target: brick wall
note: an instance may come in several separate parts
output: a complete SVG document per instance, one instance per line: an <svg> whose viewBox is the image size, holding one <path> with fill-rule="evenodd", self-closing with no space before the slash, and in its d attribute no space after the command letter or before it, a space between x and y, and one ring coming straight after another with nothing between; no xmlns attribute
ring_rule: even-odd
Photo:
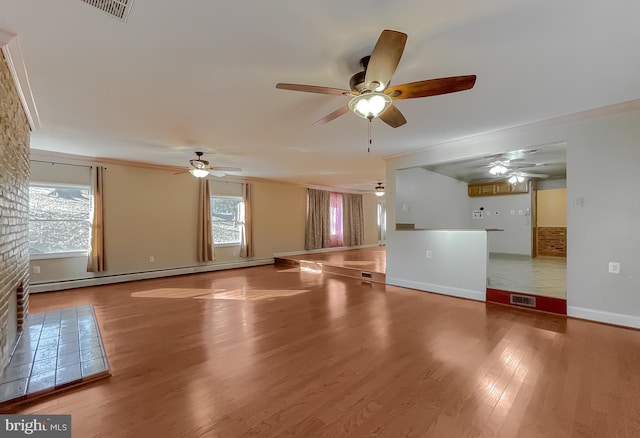
<svg viewBox="0 0 640 438"><path fill-rule="evenodd" d="M566 232L566 227L537 227L537 235L538 255L545 256L557 256L566 257L566 249L567 245Z"/></svg>
<svg viewBox="0 0 640 438"><path fill-rule="evenodd" d="M13 348L22 323L28 312L29 292L28 215L29 151L29 126L4 57L0 51L0 367L5 365Z"/></svg>

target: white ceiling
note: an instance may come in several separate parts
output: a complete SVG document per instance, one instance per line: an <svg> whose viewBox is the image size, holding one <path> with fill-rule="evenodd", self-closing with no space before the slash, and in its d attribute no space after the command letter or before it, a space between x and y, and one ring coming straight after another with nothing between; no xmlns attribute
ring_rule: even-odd
<svg viewBox="0 0 640 438"><path fill-rule="evenodd" d="M367 0L308 2L285 0L267 2L238 0L232 2L136 0L125 24L77 0L0 0L0 28L18 35L42 127L32 133L32 148L88 156L135 160L172 165L187 165L195 150L204 150L213 165L243 167L239 175L367 191L384 178L384 157L413 151L446 141L640 98L640 2L633 0L513 0L395 1ZM367 122L350 113L326 125L311 127L312 123L345 104L347 98L278 90L274 84L284 82L348 88L348 78L359 70L358 59L369 54L383 28L408 32L408 42L392 83L397 84L447 76L477 74L475 89L454 94L396 102L409 122L396 130L375 119L371 152L367 154Z"/></svg>

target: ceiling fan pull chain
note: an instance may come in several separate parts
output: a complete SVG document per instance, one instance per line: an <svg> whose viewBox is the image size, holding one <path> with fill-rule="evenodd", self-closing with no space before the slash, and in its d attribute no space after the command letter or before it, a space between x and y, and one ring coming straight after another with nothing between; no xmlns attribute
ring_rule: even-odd
<svg viewBox="0 0 640 438"><path fill-rule="evenodd" d="M370 149L372 142L371 127L372 123L372 119L369 119L368 132L369 143L368 148L368 153L370 153Z"/></svg>

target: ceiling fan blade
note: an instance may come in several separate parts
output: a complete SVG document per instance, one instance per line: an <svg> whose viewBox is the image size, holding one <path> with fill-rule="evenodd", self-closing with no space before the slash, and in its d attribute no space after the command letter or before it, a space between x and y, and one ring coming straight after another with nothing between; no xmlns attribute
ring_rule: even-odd
<svg viewBox="0 0 640 438"><path fill-rule="evenodd" d="M402 113L398 110L396 106L392 105L385 111L380 115L378 117L387 124L392 127L395 128L399 127L403 125L407 122Z"/></svg>
<svg viewBox="0 0 640 438"><path fill-rule="evenodd" d="M238 167L234 167L216 166L212 166L208 169L212 171L229 172L238 172L242 171L242 169Z"/></svg>
<svg viewBox="0 0 640 438"><path fill-rule="evenodd" d="M282 83L278 83L275 88L294 91L298 91L322 94L333 95L351 95L351 91L347 90L328 87L307 85L296 84Z"/></svg>
<svg viewBox="0 0 640 438"><path fill-rule="evenodd" d="M438 95L456 92L470 89L474 86L476 79L476 75L467 75L426 80L404 84L388 88L385 93L394 99L405 99L425 97Z"/></svg>
<svg viewBox="0 0 640 438"><path fill-rule="evenodd" d="M403 52L407 38L407 34L401 32L390 30L384 30L381 34L373 50L366 68L365 81L366 86L370 88L376 88L371 85L374 82L385 86L389 84L391 78L397 67Z"/></svg>
<svg viewBox="0 0 640 438"><path fill-rule="evenodd" d="M523 172L517 172L517 174L518 174L525 177L538 178L548 178L548 175L544 174L531 173Z"/></svg>
<svg viewBox="0 0 640 438"><path fill-rule="evenodd" d="M344 106L315 122L312 126L320 125L321 124L325 124L347 113L349 110L348 106Z"/></svg>

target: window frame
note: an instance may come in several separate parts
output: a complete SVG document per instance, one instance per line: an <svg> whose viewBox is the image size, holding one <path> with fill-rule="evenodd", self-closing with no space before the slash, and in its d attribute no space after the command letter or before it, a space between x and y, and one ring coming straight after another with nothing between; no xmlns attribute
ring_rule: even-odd
<svg viewBox="0 0 640 438"><path fill-rule="evenodd" d="M239 240L233 242L219 243L215 242L214 224L213 213L211 218L212 236L213 245L216 247L240 247L242 244L242 227L244 226L244 222L241 218L241 211L238 212L240 218L235 220L239 233ZM243 204L244 200L243 196L237 195L224 195L210 194L210 200L212 207L214 198L233 199L239 200L239 204Z"/></svg>
<svg viewBox="0 0 640 438"><path fill-rule="evenodd" d="M29 256L30 260L56 259L63 258L86 257L90 251L90 235L88 240L86 250L76 251L70 251L47 253L41 253L31 254L31 248L29 245ZM91 196L90 203L94 202L92 199L93 197L92 188L90 184L64 183L55 182L57 183L41 181L29 181L29 191L31 187L50 188L67 188L87 190ZM91 212L87 221L91 229ZM36 222L48 222L43 220L37 220ZM29 218L29 224L33 221Z"/></svg>

